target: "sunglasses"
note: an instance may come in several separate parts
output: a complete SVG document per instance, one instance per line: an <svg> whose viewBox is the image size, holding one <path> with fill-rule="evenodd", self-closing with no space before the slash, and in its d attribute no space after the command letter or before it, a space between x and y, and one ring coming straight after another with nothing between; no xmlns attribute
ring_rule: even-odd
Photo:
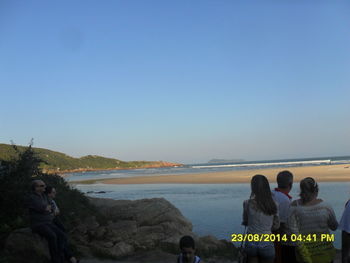
<svg viewBox="0 0 350 263"><path fill-rule="evenodd" d="M37 185L37 187L45 187L47 185Z"/></svg>

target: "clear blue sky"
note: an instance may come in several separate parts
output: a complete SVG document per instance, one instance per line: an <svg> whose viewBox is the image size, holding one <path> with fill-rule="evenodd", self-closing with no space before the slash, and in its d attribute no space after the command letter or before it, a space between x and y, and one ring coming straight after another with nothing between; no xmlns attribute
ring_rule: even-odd
<svg viewBox="0 0 350 263"><path fill-rule="evenodd" d="M94 154L126 160L163 160L187 163L204 162L212 158L241 158L250 160L343 155L350 155L350 1L234 1L228 0L160 1L10 1L2 0L0 4L0 143L9 143L12 139L16 144L25 145L34 137L34 146L52 149L77 157L89 154Z"/></svg>

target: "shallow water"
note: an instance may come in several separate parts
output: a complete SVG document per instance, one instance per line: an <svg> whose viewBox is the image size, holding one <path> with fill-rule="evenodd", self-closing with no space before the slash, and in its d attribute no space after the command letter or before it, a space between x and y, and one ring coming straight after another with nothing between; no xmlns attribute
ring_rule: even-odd
<svg viewBox="0 0 350 263"><path fill-rule="evenodd" d="M230 239L231 233L242 233L244 229L241 225L242 215L242 202L250 196L250 184L155 184L133 185L113 185L97 184L89 185L79 184L75 186L85 193L89 191L106 191L106 193L97 194L92 192L89 196L109 198L118 200L122 199L131 200L146 198L162 197L166 199L176 206L182 213L187 218L192 222L194 232L200 235L213 235L220 239ZM319 184L320 191L319 197L331 204L336 214L338 220L340 220L344 207L345 203L350 197L350 183L332 183L328 182ZM340 249L341 239L340 231L335 231L335 246ZM298 197L299 186L297 184L292 190L291 194L294 198Z"/></svg>

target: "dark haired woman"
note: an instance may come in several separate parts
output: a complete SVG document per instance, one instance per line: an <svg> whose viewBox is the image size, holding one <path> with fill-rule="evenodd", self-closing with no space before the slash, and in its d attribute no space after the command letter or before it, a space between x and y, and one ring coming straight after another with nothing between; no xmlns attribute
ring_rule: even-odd
<svg viewBox="0 0 350 263"><path fill-rule="evenodd" d="M54 199L56 198L56 190L55 188L51 186L47 186L45 192L49 200L51 207L52 207L53 223L58 227L64 232L66 232L66 230L61 221L59 217L60 211Z"/></svg>
<svg viewBox="0 0 350 263"><path fill-rule="evenodd" d="M273 230L277 230L279 227L279 220L277 206L272 197L269 183L266 177L262 175L254 175L251 181L251 195L249 200L245 200L243 204L243 225L247 226L247 235L252 234L256 236L260 236L266 234L270 235ZM245 243L245 248L248 258L248 263L258 262L261 263L271 263L274 261L275 251L273 242L266 242L253 241Z"/></svg>
<svg viewBox="0 0 350 263"><path fill-rule="evenodd" d="M300 181L300 199L293 201L291 205L291 214L289 222L292 232L296 235L293 237L299 237L300 241L297 241L297 254L298 262L319 263L331 263L335 255L335 251L332 242L326 241L321 241L321 234L330 234L329 229L336 230L338 225L334 212L331 206L329 205L321 199L317 198L319 190L318 185L314 179L310 177L308 177ZM300 240L305 238L305 240Z"/></svg>
<svg viewBox="0 0 350 263"><path fill-rule="evenodd" d="M66 232L66 230L58 216L60 213L60 211L54 199L55 199L56 195L56 190L55 188L51 186L47 186L45 192L47 196L51 206L51 210L53 218L53 222L61 231ZM76 259L69 247L67 240L64 243L64 255L67 260L72 263L76 263L81 262L77 259Z"/></svg>

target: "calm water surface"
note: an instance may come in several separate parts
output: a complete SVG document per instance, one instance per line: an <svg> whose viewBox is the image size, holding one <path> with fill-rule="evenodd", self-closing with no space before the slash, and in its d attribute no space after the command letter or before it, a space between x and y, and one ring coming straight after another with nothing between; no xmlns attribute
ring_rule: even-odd
<svg viewBox="0 0 350 263"><path fill-rule="evenodd" d="M187 218L192 222L194 232L200 235L213 235L220 239L230 239L231 233L242 233L244 229L241 225L242 217L242 202L250 196L250 184L156 184L134 185L111 185L99 184L87 185L79 184L75 186L85 193L89 191L106 191L106 193L99 194L93 193L87 194L96 197L110 198L118 200L122 199L129 200L148 198L162 197L166 199L176 206L182 213ZM350 197L350 183L343 183L319 183L320 188L319 197L331 204L339 221L343 211L345 203ZM341 238L340 231L335 231L335 246L340 249ZM291 193L294 198L298 198L299 186L297 182Z"/></svg>

